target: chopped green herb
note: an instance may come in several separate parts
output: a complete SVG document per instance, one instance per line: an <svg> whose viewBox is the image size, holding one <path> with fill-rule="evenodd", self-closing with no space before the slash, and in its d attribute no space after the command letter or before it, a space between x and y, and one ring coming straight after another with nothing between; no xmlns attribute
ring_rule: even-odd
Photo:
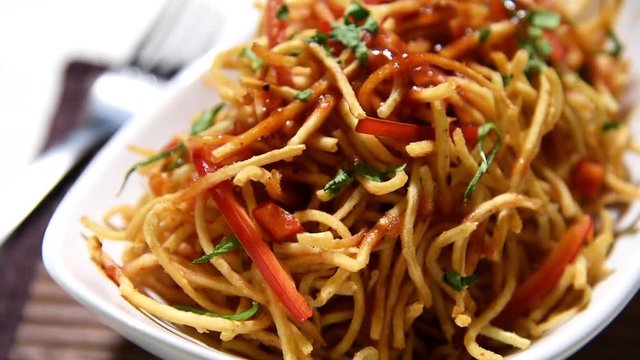
<svg viewBox="0 0 640 360"><path fill-rule="evenodd" d="M513 76L510 74L506 75L501 75L502 80L503 84L504 87L508 86L511 81Z"/></svg>
<svg viewBox="0 0 640 360"><path fill-rule="evenodd" d="M358 28L353 24L344 24L336 22L332 23L331 39L341 43L347 47L352 49L360 62L367 62L367 47L361 40Z"/></svg>
<svg viewBox="0 0 640 360"><path fill-rule="evenodd" d="M561 21L561 17L557 12L545 10L533 10L528 13L529 20L532 25L538 27L545 29L555 29L560 25Z"/></svg>
<svg viewBox="0 0 640 360"><path fill-rule="evenodd" d="M546 10L530 10L524 15L523 19L520 23L522 27L518 33L518 43L519 47L526 50L529 54L529 61L524 69L529 78L534 75L539 73L542 67L546 65L546 60L550 57L554 50L553 45L544 35L545 30L549 30L556 29L561 23L561 17L557 12Z"/></svg>
<svg viewBox="0 0 640 360"><path fill-rule="evenodd" d="M382 171L377 169L370 165L362 162L358 162L352 168L343 168L339 169L335 177L330 182L326 184L323 190L333 195L337 194L342 188L350 184L353 180L354 176L360 177L374 181L379 182L385 181L386 177L396 172L403 171L406 167L406 163L394 166L390 166Z"/></svg>
<svg viewBox="0 0 640 360"><path fill-rule="evenodd" d="M365 8L358 2L352 2L345 8L344 15L344 24L355 24L365 19L369 16L369 11Z"/></svg>
<svg viewBox="0 0 640 360"><path fill-rule="evenodd" d="M360 162L355 165L353 169L354 174L357 176L368 179L373 181L380 182L385 181L385 178L389 175L404 170L406 166L406 163L395 166L391 166L381 171L365 163Z"/></svg>
<svg viewBox="0 0 640 360"><path fill-rule="evenodd" d="M242 247L236 236L234 234L223 237L220 242L210 253L203 256L192 261L193 265L194 264L204 263L209 261L216 256L230 252Z"/></svg>
<svg viewBox="0 0 640 360"><path fill-rule="evenodd" d="M326 46L327 44L327 34L319 31L310 37L306 39L307 42L311 42Z"/></svg>
<svg viewBox="0 0 640 360"><path fill-rule="evenodd" d="M608 132L612 130L618 129L620 125L620 122L614 120L610 120L610 121L605 122L602 127L602 131L604 132Z"/></svg>
<svg viewBox="0 0 640 360"><path fill-rule="evenodd" d="M327 54L331 56L331 48L329 48L327 41L327 34L319 31L310 37L306 39L307 42L312 43L316 43L322 46Z"/></svg>
<svg viewBox="0 0 640 360"><path fill-rule="evenodd" d="M173 307L179 310L183 311L192 312L201 315L220 318L229 319L227 320L243 321L248 319L252 317L256 314L260 307L259 303L253 301L251 307L245 311L235 314L219 314L208 311L204 309L190 306L186 305L173 305Z"/></svg>
<svg viewBox="0 0 640 360"><path fill-rule="evenodd" d="M361 29L371 34L375 34L378 30L379 26L376 20L372 16L368 16L365 22L360 28Z"/></svg>
<svg viewBox="0 0 640 360"><path fill-rule="evenodd" d="M448 270L443 276L443 281L452 288L457 291L462 291L464 287L469 286L473 284L477 281L477 276L474 274L467 276L463 276L457 272L453 270Z"/></svg>
<svg viewBox="0 0 640 360"><path fill-rule="evenodd" d="M343 188L348 185L353 181L353 177L348 170L342 168L338 170L338 171L335 177L324 186L323 190L328 193L332 195L336 194Z"/></svg>
<svg viewBox="0 0 640 360"><path fill-rule="evenodd" d="M335 21L332 25L331 37L332 39L340 42L346 46L350 48L355 48L360 42L361 44L360 35L358 29L355 24L343 24Z"/></svg>
<svg viewBox="0 0 640 360"><path fill-rule="evenodd" d="M480 43L484 43L487 40L491 33L491 28L489 27L484 27L477 32L479 32L479 36L478 38Z"/></svg>
<svg viewBox="0 0 640 360"><path fill-rule="evenodd" d="M190 135L195 135L207 129L212 126L218 113L221 111L224 106L224 103L221 103L213 108L205 111L201 113L197 120L193 123L191 128Z"/></svg>
<svg viewBox="0 0 640 360"><path fill-rule="evenodd" d="M353 2L346 8L344 16L344 23L337 22L331 23L332 29L330 33L331 39L339 42L353 50L355 55L360 62L367 62L367 48L365 43L361 40L360 31L365 31L374 34L378 29L378 24L366 8L357 2ZM357 23L363 20L366 20L362 26L357 26Z"/></svg>
<svg viewBox="0 0 640 360"><path fill-rule="evenodd" d="M465 204L468 201L471 195L478 183L480 179L488 170L488 169L502 145L502 137L497 127L494 123L490 122L479 127L478 132L478 141L476 147L479 148L480 154L482 161L474 177L473 177L464 193L463 200ZM487 157L482 147L483 143L491 130L497 135L497 139L489 156Z"/></svg>
<svg viewBox="0 0 640 360"><path fill-rule="evenodd" d="M297 92L293 97L295 99L300 100L305 102L308 101L312 94L313 94L311 89L305 89L305 90Z"/></svg>
<svg viewBox="0 0 640 360"><path fill-rule="evenodd" d="M530 26L528 29L528 36L531 38L536 38L542 35L543 34L543 30L541 28L533 26Z"/></svg>
<svg viewBox="0 0 640 360"><path fill-rule="evenodd" d="M179 155L178 158L181 158L182 153L186 152L187 148L184 142L180 142L180 143L172 148L149 157L132 165L125 174L124 179L119 191L120 192L123 190L126 183L133 172L143 167L151 164L158 161L168 158L173 155ZM169 165L166 171L172 170L180 166L185 163L183 158L181 161L176 159L173 164Z"/></svg>
<svg viewBox="0 0 640 360"><path fill-rule="evenodd" d="M301 53L301 51L295 50L293 51L292 51L288 54L291 56L299 56Z"/></svg>
<svg viewBox="0 0 640 360"><path fill-rule="evenodd" d="M611 43L611 48L608 52L610 55L616 58L620 56L621 55L623 50L623 46L616 34L612 29L609 29L608 34L609 39Z"/></svg>
<svg viewBox="0 0 640 360"><path fill-rule="evenodd" d="M286 4L282 4L278 10L276 15L277 19L282 20L287 20L289 16L289 9L287 5Z"/></svg>
<svg viewBox="0 0 640 360"><path fill-rule="evenodd" d="M550 56L553 51L553 47L549 41L541 37L539 37L536 41L535 43L536 49L537 54L541 57L546 58Z"/></svg>
<svg viewBox="0 0 640 360"><path fill-rule="evenodd" d="M528 62L525 66L524 71L528 76L539 74L542 69L546 66L545 62L536 57L531 57Z"/></svg>
<svg viewBox="0 0 640 360"><path fill-rule="evenodd" d="M255 72L261 69L265 64L263 60L259 57L251 50L247 48L244 48L241 53L241 56L243 56L249 59L252 62L251 69L254 73Z"/></svg>
<svg viewBox="0 0 640 360"><path fill-rule="evenodd" d="M538 57L537 56L536 50L534 44L534 39L530 38L526 38L528 39L518 39L518 46L523 49L524 49L530 54L530 58L534 57Z"/></svg>
<svg viewBox="0 0 640 360"><path fill-rule="evenodd" d="M178 168L187 163L186 154L186 145L185 147L185 151L182 152L178 154L172 162L164 169L163 168L163 172L169 172Z"/></svg>

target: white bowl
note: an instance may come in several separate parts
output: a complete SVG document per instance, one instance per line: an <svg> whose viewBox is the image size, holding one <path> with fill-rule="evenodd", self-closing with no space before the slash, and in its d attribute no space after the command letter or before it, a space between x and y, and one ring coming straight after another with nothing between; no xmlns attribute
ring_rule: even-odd
<svg viewBox="0 0 640 360"><path fill-rule="evenodd" d="M97 268L91 261L82 235L85 231L78 220L83 214L98 220L105 210L116 203L132 203L143 190L143 181L133 175L122 195L115 197L128 166L138 160L125 147L131 143L158 149L173 133L186 130L191 115L216 103L217 95L201 83L201 78L216 53L234 44L252 38L258 19L257 12L251 6L252 0L236 0L232 2L218 2L225 16L220 19L221 42L208 55L181 74L170 91L153 112L139 116L118 133L96 156L69 191L54 214L45 234L43 246L44 264L54 280L76 300L94 312L106 324L125 337L159 357L169 359L237 359L184 334L172 326L147 316L132 306L121 297L118 290ZM568 357L602 330L622 309L636 292L640 285L640 265L636 254L640 254L640 235L619 237L606 264L615 272L595 287L592 301L586 309L540 339L536 340L529 349L506 357L512 360L533 360ZM620 29L623 39L637 39L640 31L634 22L640 18L640 2L628 1L622 14ZM640 47L627 40L626 54L636 59L632 72L634 84L640 84ZM640 158L632 159L635 179L640 178ZM122 249L112 245L106 249L111 253L118 253ZM640 118L633 119L637 129L640 124Z"/></svg>

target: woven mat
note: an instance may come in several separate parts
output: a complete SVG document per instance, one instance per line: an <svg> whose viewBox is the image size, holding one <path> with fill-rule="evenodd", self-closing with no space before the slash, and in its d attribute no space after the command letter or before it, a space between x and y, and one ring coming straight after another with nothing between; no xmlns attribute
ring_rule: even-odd
<svg viewBox="0 0 640 360"><path fill-rule="evenodd" d="M55 359L74 360L95 360L128 359L150 360L156 358L142 350L99 322L93 314L75 302L60 288L50 278L40 262L36 267L34 277L28 299L22 311L22 317L8 359L23 360ZM640 318L640 296L636 296L634 300L616 320L608 328L589 344L572 357L572 359L631 359L637 348Z"/></svg>
<svg viewBox="0 0 640 360"><path fill-rule="evenodd" d="M41 263L40 249L42 237L50 216L79 171L82 165L54 191L26 223L20 226L0 251L0 330L0 359L31 360L45 359L50 360L155 359L155 358L97 321L94 315L73 300L51 280ZM640 342L640 296L636 296L632 302L614 322L594 340L575 355L572 359L633 359ZM73 62L66 72L66 86L52 126L49 144L60 138L84 118L78 108L92 79L102 71L103 67Z"/></svg>
<svg viewBox="0 0 640 360"><path fill-rule="evenodd" d="M35 272L28 300L24 306L20 324L15 335L14 341L9 354L9 359L23 359L27 360L46 359L64 359L68 360L83 359L89 360L126 359L154 359L156 358L124 339L119 335L99 322L94 315L71 299L49 276L41 263L37 263Z"/></svg>

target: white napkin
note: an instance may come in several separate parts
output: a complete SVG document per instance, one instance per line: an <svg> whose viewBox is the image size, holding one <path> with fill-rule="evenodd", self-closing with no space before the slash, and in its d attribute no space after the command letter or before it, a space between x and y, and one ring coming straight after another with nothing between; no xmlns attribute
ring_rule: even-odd
<svg viewBox="0 0 640 360"><path fill-rule="evenodd" d="M2 0L0 6L0 106L0 184L33 159L42 146L49 129L49 121L55 109L65 65L70 59L77 58L93 61L118 64L127 61L129 55L163 5L166 0L107 0Z"/></svg>

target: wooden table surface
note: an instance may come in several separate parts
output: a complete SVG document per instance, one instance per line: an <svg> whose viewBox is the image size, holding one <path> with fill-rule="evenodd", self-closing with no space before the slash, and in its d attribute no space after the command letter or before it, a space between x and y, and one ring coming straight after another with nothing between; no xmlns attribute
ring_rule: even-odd
<svg viewBox="0 0 640 360"><path fill-rule="evenodd" d="M9 359L22 360L56 359L77 360L139 359L144 360L156 358L142 350L99 322L92 313L75 302L60 288L56 285L46 272L42 264L38 263L28 299L22 313L22 318L9 354ZM630 359L637 348L640 340L640 297L636 297L614 322L589 344L572 357L572 359Z"/></svg>

